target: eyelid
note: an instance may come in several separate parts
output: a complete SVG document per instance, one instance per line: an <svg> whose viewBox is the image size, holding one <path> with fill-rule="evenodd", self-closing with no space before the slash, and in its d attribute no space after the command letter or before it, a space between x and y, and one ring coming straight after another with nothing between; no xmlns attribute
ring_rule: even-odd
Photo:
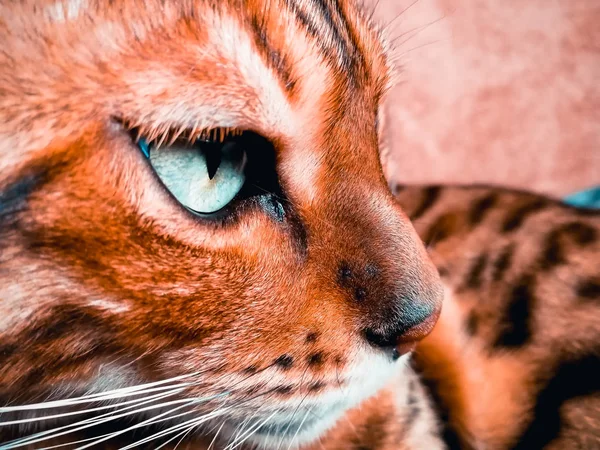
<svg viewBox="0 0 600 450"><path fill-rule="evenodd" d="M137 121L121 118L114 118L129 134L137 144L143 137L148 146L155 145L159 147L163 145L171 145L176 141L187 141L190 145L199 140L210 142L222 143L229 138L240 136L244 133L244 129L237 127L228 127L224 126L208 127L201 128L196 126L188 127L175 124L165 124L158 126L144 125Z"/></svg>

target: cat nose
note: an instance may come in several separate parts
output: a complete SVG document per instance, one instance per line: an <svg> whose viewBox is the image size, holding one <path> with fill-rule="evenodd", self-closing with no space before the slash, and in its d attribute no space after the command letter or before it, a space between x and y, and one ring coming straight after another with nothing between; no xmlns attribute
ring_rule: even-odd
<svg viewBox="0 0 600 450"><path fill-rule="evenodd" d="M423 264L419 270L401 277L393 276L381 277L375 282L379 287L374 294L363 306L362 334L367 343L376 349L384 351L396 359L412 350L418 342L427 336L433 329L440 315L443 295L443 288L438 275L432 264Z"/></svg>
<svg viewBox="0 0 600 450"><path fill-rule="evenodd" d="M340 271L340 283L349 293L349 299L358 311L362 338L375 349L382 350L396 358L410 351L417 343L431 332L440 314L443 294L443 288L437 272L431 263L424 262L408 271L392 270L383 271L371 262L364 270L352 269L350 265L344 265Z"/></svg>
<svg viewBox="0 0 600 450"><path fill-rule="evenodd" d="M439 317L440 309L435 305L418 302L405 302L406 306L379 324L375 327L368 327L363 330L364 337L371 346L377 349L382 350L391 355L395 359L413 350L418 342L427 336L433 329Z"/></svg>
<svg viewBox="0 0 600 450"><path fill-rule="evenodd" d="M362 334L362 338L375 349L382 350L396 358L410 351L416 344L433 330L441 311L443 295L443 287L435 266L427 259L423 258L412 264L390 265L383 269L372 261L359 269L348 264L341 267L340 274L340 285L346 288L354 307L358 310L360 326L357 331Z"/></svg>

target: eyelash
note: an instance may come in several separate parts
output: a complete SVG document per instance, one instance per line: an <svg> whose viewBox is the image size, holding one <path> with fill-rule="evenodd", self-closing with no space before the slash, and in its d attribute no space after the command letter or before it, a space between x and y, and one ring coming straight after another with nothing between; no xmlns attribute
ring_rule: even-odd
<svg viewBox="0 0 600 450"><path fill-rule="evenodd" d="M209 141L222 143L228 138L242 135L245 131L240 129L231 127L224 127L204 128L200 129L183 126L177 128L169 125L151 127L147 127L131 120L123 119L117 120L137 143L142 136L150 146L150 144L160 147L163 145L171 145L178 140L184 140L191 144L199 139Z"/></svg>

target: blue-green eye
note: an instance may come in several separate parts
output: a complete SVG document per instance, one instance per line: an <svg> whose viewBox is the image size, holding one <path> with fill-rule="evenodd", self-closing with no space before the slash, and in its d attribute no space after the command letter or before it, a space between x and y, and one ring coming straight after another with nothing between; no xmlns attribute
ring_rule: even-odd
<svg viewBox="0 0 600 450"><path fill-rule="evenodd" d="M164 185L181 204L192 211L203 214L209 214L217 212L226 206L233 200L243 187L246 180L245 169L247 161L247 155L242 145L236 140L227 140L219 142L198 139L192 144L182 141L176 141L173 145L157 146L150 144L143 137L138 140L138 145L143 154L147 157L156 173Z"/></svg>

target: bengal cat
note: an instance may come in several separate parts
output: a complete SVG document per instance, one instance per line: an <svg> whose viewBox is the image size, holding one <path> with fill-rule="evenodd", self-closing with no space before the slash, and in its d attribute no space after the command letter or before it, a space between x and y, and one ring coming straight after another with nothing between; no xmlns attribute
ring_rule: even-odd
<svg viewBox="0 0 600 450"><path fill-rule="evenodd" d="M367 16L346 0L20 0L0 3L0 448L342 449L346 450L600 448L600 238L600 216L533 195L486 188L396 188L396 200L383 177L378 154L378 109L390 81L388 49Z"/></svg>

